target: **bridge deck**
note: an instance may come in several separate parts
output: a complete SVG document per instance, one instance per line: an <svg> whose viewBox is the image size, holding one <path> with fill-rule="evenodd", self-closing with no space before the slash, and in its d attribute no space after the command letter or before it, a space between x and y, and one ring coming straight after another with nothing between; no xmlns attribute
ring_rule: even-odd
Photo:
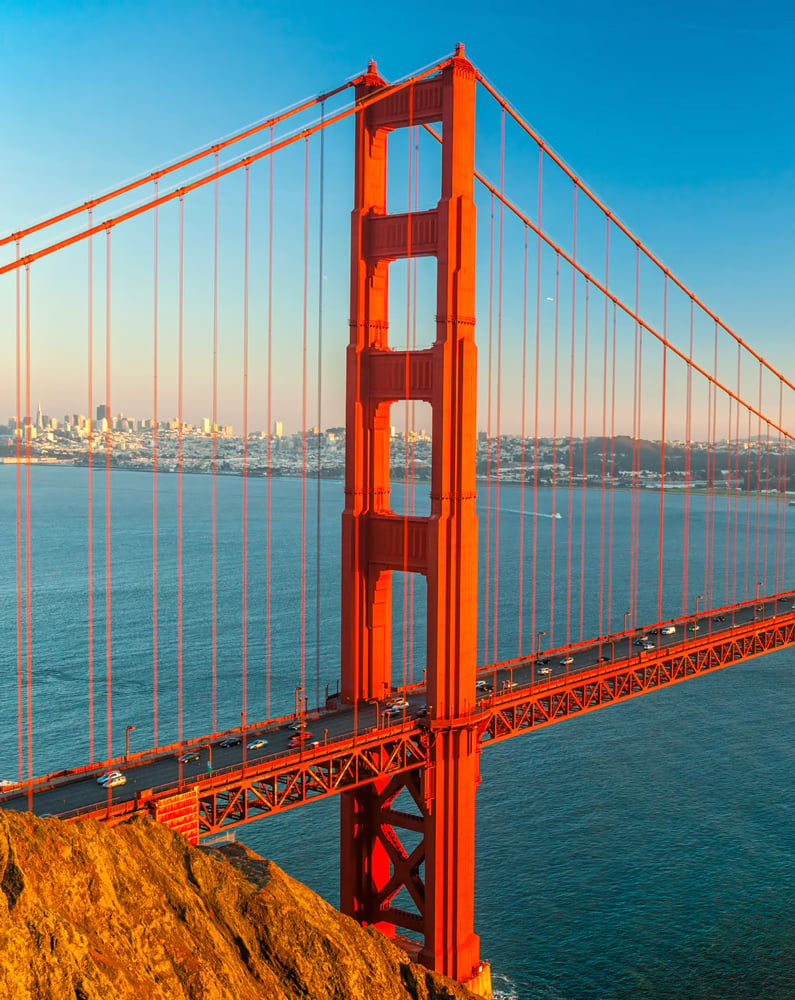
<svg viewBox="0 0 795 1000"><path fill-rule="evenodd" d="M479 669L477 697L469 713L455 720L431 720L424 712L424 689L418 685L404 692L407 703L397 715L385 715L385 703L331 709L304 721L312 735L301 747L290 747L295 718L273 720L246 727L245 743L224 747L217 745L225 739L241 739L241 731L188 741L184 746L158 749L134 756L50 775L4 790L0 806L64 818L92 817L115 824L138 811L154 811L158 803L191 789L199 801L200 835L206 836L425 763L436 732L449 726L466 727L485 745L724 667L795 643L795 608L791 592L719 609L584 644L547 651L538 659L524 658ZM127 783L107 791L97 784L96 777L112 768L122 769ZM180 754L198 751L199 761L180 763ZM249 743L265 739L263 747L250 750ZM662 629L673 625L675 632L663 635Z"/></svg>

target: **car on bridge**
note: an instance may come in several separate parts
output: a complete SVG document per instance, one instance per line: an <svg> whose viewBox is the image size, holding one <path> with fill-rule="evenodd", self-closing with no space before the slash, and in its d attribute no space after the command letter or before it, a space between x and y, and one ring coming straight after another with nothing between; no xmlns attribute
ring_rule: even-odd
<svg viewBox="0 0 795 1000"><path fill-rule="evenodd" d="M726 616L724 615L720 614L713 617L712 621L716 623L721 623L726 621Z"/></svg>
<svg viewBox="0 0 795 1000"><path fill-rule="evenodd" d="M196 762L200 760L200 753L197 751L190 751L182 754L179 759L183 763Z"/></svg>
<svg viewBox="0 0 795 1000"><path fill-rule="evenodd" d="M403 706L393 705L389 705L384 709L383 714L384 718L396 716L401 715L403 711Z"/></svg>
<svg viewBox="0 0 795 1000"><path fill-rule="evenodd" d="M114 770L101 775L97 778L97 782L105 788L112 788L126 784L127 779L121 771Z"/></svg>
<svg viewBox="0 0 795 1000"><path fill-rule="evenodd" d="M647 641L642 644L641 648L645 651L652 651L656 649L655 644Z"/></svg>
<svg viewBox="0 0 795 1000"><path fill-rule="evenodd" d="M300 747L305 742L312 739L312 733L305 730L297 733L289 739L289 747Z"/></svg>
<svg viewBox="0 0 795 1000"><path fill-rule="evenodd" d="M568 656L563 658L559 661L560 665L567 666L575 662L573 656Z"/></svg>
<svg viewBox="0 0 795 1000"><path fill-rule="evenodd" d="M409 703L406 699L402 698L395 698L390 701L389 706L394 708L401 709L405 707L409 707Z"/></svg>
<svg viewBox="0 0 795 1000"><path fill-rule="evenodd" d="M251 750L255 750L260 749L267 745L267 740L260 738L258 738L249 743L247 749Z"/></svg>
<svg viewBox="0 0 795 1000"><path fill-rule="evenodd" d="M217 745L222 748L227 748L239 745L241 744L241 739L236 737L227 737L219 742Z"/></svg>
<svg viewBox="0 0 795 1000"><path fill-rule="evenodd" d="M642 647L649 639L649 635L642 635L632 641L634 646Z"/></svg>
<svg viewBox="0 0 795 1000"><path fill-rule="evenodd" d="M676 626L670 625L669 626L665 626L659 629L659 634L664 635L668 635L675 634L676 630Z"/></svg>
<svg viewBox="0 0 795 1000"><path fill-rule="evenodd" d="M298 731L307 728L307 722L303 720L299 720L286 727L292 731Z"/></svg>

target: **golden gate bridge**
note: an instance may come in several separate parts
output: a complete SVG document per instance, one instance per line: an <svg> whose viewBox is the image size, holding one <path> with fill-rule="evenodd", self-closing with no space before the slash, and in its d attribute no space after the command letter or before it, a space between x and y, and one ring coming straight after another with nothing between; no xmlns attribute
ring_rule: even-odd
<svg viewBox="0 0 795 1000"><path fill-rule="evenodd" d="M143 811L198 841L317 798L340 796L340 907L364 923L413 937L422 962L486 993L474 911L475 801L481 750L496 742L793 644L793 565L786 548L786 497L793 386L700 301L589 188L458 48L453 55L394 84L381 79L376 69L142 177L0 240L7 365L2 392L16 401L8 439L13 472L15 557L5 561L16 626L3 645L18 771L2 788L2 806L116 823ZM48 379L64 379L84 396L88 417L75 431L87 470L85 601L76 613L85 635L83 730L71 734L70 760L41 774L34 755L49 723L34 712L33 688L48 659L37 637L36 562L31 527L41 443L32 390ZM115 591L114 471L126 461L112 409L132 406L143 380L150 403L145 462L151 471L150 687L136 696L142 723L120 727L113 689L126 683L112 626L126 611ZM210 409L202 435L211 482L209 646L199 661L184 640L195 600L186 582L184 479L193 467L197 408ZM219 524L227 514L217 483L229 471L240 473L240 556L234 567L239 671L232 698L218 655L229 576ZM320 498L331 417L345 439L341 548L329 559L321 539ZM326 662L322 601L329 590L339 590L340 654ZM211 723L196 729L184 700L200 676L212 698ZM273 513L274 480L287 470L300 484L289 512ZM273 647L289 617L296 641L286 668ZM231 411L242 430L232 459L222 429ZM283 417L299 427L289 451L273 424ZM285 594L272 571L287 561L297 584ZM279 548L286 517L296 528L289 557ZM130 731L146 731L148 748L130 753ZM164 600L174 620L173 650L163 631ZM164 559L163 521L167 518L176 548ZM165 470L176 476L175 492L162 485ZM262 476L264 503L249 493ZM221 704L238 700L238 720Z"/></svg>

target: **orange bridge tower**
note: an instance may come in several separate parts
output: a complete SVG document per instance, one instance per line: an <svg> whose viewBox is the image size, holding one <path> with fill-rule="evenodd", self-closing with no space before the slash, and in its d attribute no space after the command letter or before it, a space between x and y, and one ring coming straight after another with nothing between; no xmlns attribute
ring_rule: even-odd
<svg viewBox="0 0 795 1000"><path fill-rule="evenodd" d="M476 222L473 194L476 76L461 47L441 73L376 97L385 84L372 67L357 84L357 100L365 106L356 115L355 205L352 215L351 337L347 357L345 509L342 530L342 697L351 704L385 697L391 689L391 587L393 570L423 573L427 588L427 682L429 765L343 793L341 809L341 909L391 935L400 927L422 937L421 961L486 995L488 970L482 968L474 925L475 798L478 777L477 732L466 721L475 704L477 593L475 268ZM397 516L390 508L390 406L405 399L426 401L432 407L432 465L430 516ZM441 196L435 208L400 215L386 212L388 135L393 130L440 121L442 136ZM437 257L436 337L430 349L393 351L388 342L388 279L391 260L417 256ZM405 889L416 913L395 902ZM401 792L411 796L409 808L395 803ZM416 846L405 847L400 835L407 833Z"/></svg>

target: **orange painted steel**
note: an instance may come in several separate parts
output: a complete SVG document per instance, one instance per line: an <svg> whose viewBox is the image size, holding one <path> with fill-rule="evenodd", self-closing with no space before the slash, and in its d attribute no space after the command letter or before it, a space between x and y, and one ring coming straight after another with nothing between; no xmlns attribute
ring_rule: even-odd
<svg viewBox="0 0 795 1000"><path fill-rule="evenodd" d="M419 956L426 965L464 981L479 967L479 940L474 931L474 850L477 743L474 730L467 732L452 724L474 708L477 604L476 431L476 351L474 340L476 227L473 191L476 73L460 51L439 74L357 112L355 185L352 227L351 335L347 364L345 511L342 526L342 698L350 703L387 697L391 689L391 582L394 569L423 573L427 581L427 702L436 733L423 774L344 793L341 808L341 909L391 934L397 926L421 931L425 944ZM427 517L398 517L391 511L389 470L390 406L399 400L424 400L432 406L431 514ZM442 195L434 210L406 215L387 215L387 138L391 131L433 121L442 121ZM390 261L418 254L437 256L436 340L430 350L394 352L388 342L388 282ZM396 832L395 797L405 789L420 809L407 823L423 833L420 846L407 856ZM384 86L373 65L356 87L360 103ZM391 900L404 887L418 914L395 910ZM418 873L424 861L424 885Z"/></svg>

